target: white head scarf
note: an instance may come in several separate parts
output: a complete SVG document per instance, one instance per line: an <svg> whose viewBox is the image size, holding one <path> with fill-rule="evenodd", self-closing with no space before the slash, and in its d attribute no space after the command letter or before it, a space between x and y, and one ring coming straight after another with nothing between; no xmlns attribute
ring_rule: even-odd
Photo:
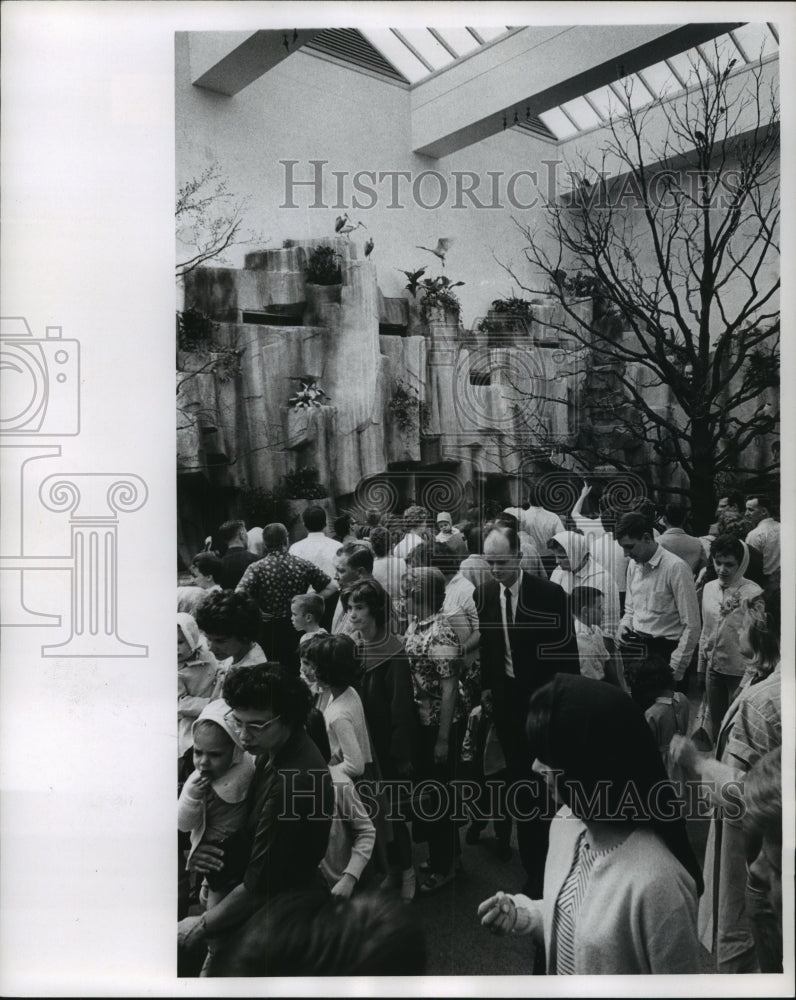
<svg viewBox="0 0 796 1000"><path fill-rule="evenodd" d="M200 722L209 721L221 727L234 743L233 759L230 769L210 784L213 789L224 801L232 803L242 801L245 797L254 767L251 756L243 750L238 733L231 728L225 717L230 710L229 705L222 699L217 699L208 703L192 725L192 733L195 737L196 728Z"/></svg>
<svg viewBox="0 0 796 1000"><path fill-rule="evenodd" d="M563 531L553 536L553 541L557 542L565 551L570 564L571 571L575 573L579 572L589 558L589 553L586 536L570 531Z"/></svg>
<svg viewBox="0 0 796 1000"><path fill-rule="evenodd" d="M185 612L177 612L177 625L191 649L195 653L202 643L202 637L197 624L193 616Z"/></svg>

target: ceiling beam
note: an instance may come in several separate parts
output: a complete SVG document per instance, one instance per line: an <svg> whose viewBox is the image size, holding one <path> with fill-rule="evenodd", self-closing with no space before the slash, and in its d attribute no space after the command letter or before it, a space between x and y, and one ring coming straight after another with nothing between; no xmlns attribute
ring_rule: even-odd
<svg viewBox="0 0 796 1000"><path fill-rule="evenodd" d="M192 83L196 86L222 95L233 96L306 44L322 29L301 29L293 41L294 28L282 30L261 30L254 32L189 32Z"/></svg>
<svg viewBox="0 0 796 1000"><path fill-rule="evenodd" d="M533 116L665 58L710 40L738 26L735 22L679 25L611 25L528 27L472 55L413 87L411 93L412 149L417 153L435 157L448 155L502 131L505 111L510 121L515 108L524 119L526 110Z"/></svg>

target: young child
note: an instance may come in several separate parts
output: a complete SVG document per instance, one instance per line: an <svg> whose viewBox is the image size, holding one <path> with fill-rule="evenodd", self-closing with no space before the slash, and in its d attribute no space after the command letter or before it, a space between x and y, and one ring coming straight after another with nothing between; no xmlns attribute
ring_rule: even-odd
<svg viewBox="0 0 796 1000"><path fill-rule="evenodd" d="M319 868L330 889L333 896L349 898L368 870L376 841L376 829L352 781L337 770L334 782L335 805L326 853L320 864ZM306 729L328 763L331 753L324 718L316 709L312 709L306 724Z"/></svg>
<svg viewBox="0 0 796 1000"><path fill-rule="evenodd" d="M358 672L355 644L350 637L342 635L316 637L302 648L302 658L308 669L314 672L314 681L322 689L329 690L331 697L324 711L331 752L330 769L336 781L339 772L353 780L362 776L373 760L363 706L358 694L351 685Z"/></svg>
<svg viewBox="0 0 796 1000"><path fill-rule="evenodd" d="M300 646L315 636L328 634L327 630L321 627L320 622L325 610L325 601L318 593L308 593L295 596L291 603L291 621L295 629L302 634L299 641Z"/></svg>
<svg viewBox="0 0 796 1000"><path fill-rule="evenodd" d="M195 620L190 614L177 612L178 703L178 782L180 787L192 770L191 751L193 746L192 727L194 722L213 697L219 684L220 676L219 666L213 653L208 649Z"/></svg>
<svg viewBox="0 0 796 1000"><path fill-rule="evenodd" d="M241 830L245 816L245 800L254 770L254 763L250 755L243 751L237 734L225 720L230 707L220 698L207 705L192 725L194 771L186 781L178 801L178 827L181 832L189 832L191 845L188 860L200 844L209 843L223 847L225 852L223 869L205 874L201 899L209 909L213 907L240 882L247 862L247 856L236 836Z"/></svg>
<svg viewBox="0 0 796 1000"><path fill-rule="evenodd" d="M670 779L679 782L684 776L679 765L670 758L669 746L675 734L686 736L689 732L690 706L686 694L675 691L673 673L667 662L660 656L652 654L631 664L628 670L631 695L644 711Z"/></svg>
<svg viewBox="0 0 796 1000"><path fill-rule="evenodd" d="M574 626L578 648L581 675L601 680L605 679L605 667L610 655L605 645L602 631L599 624L602 618L602 592L596 588L587 586L578 586L573 588L571 597Z"/></svg>

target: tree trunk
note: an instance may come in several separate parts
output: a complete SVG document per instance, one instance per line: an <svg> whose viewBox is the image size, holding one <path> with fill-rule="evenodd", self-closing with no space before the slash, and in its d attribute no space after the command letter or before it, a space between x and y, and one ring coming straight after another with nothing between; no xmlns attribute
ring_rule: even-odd
<svg viewBox="0 0 796 1000"><path fill-rule="evenodd" d="M710 426L706 419L695 419L692 426L691 441L691 458L693 469L690 479L691 509L691 531L698 536L706 533L714 518L716 499L714 495L715 457L711 439Z"/></svg>

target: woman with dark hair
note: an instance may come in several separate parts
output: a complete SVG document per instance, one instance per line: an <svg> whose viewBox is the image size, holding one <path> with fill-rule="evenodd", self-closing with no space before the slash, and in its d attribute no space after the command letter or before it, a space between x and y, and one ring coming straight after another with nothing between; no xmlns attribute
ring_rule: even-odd
<svg viewBox="0 0 796 1000"><path fill-rule="evenodd" d="M196 623L206 637L210 650L219 661L223 669L266 662L266 657L257 640L261 627L261 618L256 604L252 599L240 592L219 590L208 595L197 611Z"/></svg>
<svg viewBox="0 0 796 1000"><path fill-rule="evenodd" d="M759 596L763 589L744 576L749 564L749 547L741 540L731 535L720 535L712 542L711 559L717 578L704 584L702 598L702 630L699 643L698 676L707 691L712 730L716 732L736 692L748 665L740 650L739 639L745 604Z"/></svg>
<svg viewBox="0 0 796 1000"><path fill-rule="evenodd" d="M361 777L373 759L362 702L353 684L360 670L354 641L347 635L319 636L306 644L302 652L303 661L312 667L316 683L331 692L331 698L323 711L331 752L329 764L334 777L337 769L351 781Z"/></svg>
<svg viewBox="0 0 796 1000"><path fill-rule="evenodd" d="M405 782L413 774L413 761L417 754L418 726L413 697L412 677L403 642L390 628L389 596L375 580L363 580L352 587L345 597L352 625L356 626L363 669L360 692L374 752L381 777L385 782ZM400 888L401 898L407 903L414 898L416 883L409 832L405 820L397 818L390 825L391 839L387 844L388 875L385 881L387 888Z"/></svg>
<svg viewBox="0 0 796 1000"><path fill-rule="evenodd" d="M239 738L241 747L256 756L255 771L247 797L241 849L246 855L243 880L222 900L199 917L189 916L178 923L178 942L184 951L200 946L208 939L234 934L251 915L279 894L324 886L318 867L327 850L334 798L331 777L323 757L304 728L311 704L311 693L304 682L277 664L259 664L234 668L225 677L222 695L230 709L224 719ZM199 844L191 859L191 869L205 874L223 869L224 849L212 844ZM211 964L209 975L215 974Z"/></svg>
<svg viewBox="0 0 796 1000"><path fill-rule="evenodd" d="M723 719L716 735L715 756L699 753L691 741L678 736L672 739L671 757L713 790L714 813L709 832L705 861L706 892L700 904L699 931L701 943L715 955L717 972L726 973L757 972L758 965L750 919L746 909L746 862L742 824L737 799L728 794L763 755L781 745L780 590L776 588L767 591L745 604L739 644L740 650L751 666Z"/></svg>
<svg viewBox="0 0 796 1000"><path fill-rule="evenodd" d="M498 933L512 932L533 934L537 946L545 949L548 974L681 974L699 971L696 925L697 894L702 888L701 872L687 839L684 819L677 817L677 803L650 730L639 707L623 692L598 680L558 673L552 681L532 695L526 733L535 758L534 767L564 804L551 826L542 900L497 893L478 907L482 923Z"/></svg>

